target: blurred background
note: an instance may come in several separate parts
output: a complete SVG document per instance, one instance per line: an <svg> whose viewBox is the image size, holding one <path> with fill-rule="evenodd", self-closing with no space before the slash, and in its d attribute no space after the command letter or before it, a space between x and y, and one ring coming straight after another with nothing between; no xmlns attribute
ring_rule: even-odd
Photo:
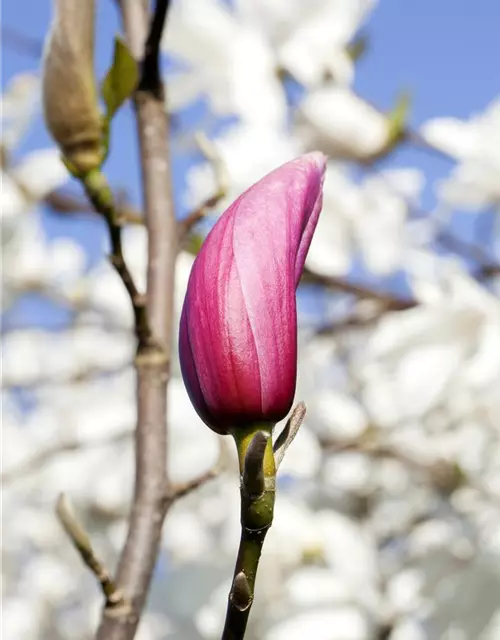
<svg viewBox="0 0 500 640"><path fill-rule="evenodd" d="M247 640L498 640L500 636L500 178L500 95L495 73L500 54L500 6L496 0L406 0L173 0L163 41L175 205L179 219L198 213L178 259L176 294L178 315L196 250L213 221L236 196L271 169L308 150L319 149L329 156L323 211L298 293L300 354L297 398L308 405L306 420L280 471L275 520L264 549ZM5 0L2 9L2 333L3 637L7 640L92 638L101 605L100 593L55 519L54 503L61 490L68 495L101 556L111 568L124 541L133 477L132 433L135 417L132 314L122 286L108 262L106 229L62 164L43 123L40 106L40 59L53 8L48 0ZM239 499L236 462L230 441L222 474L173 506L167 518L149 604L137 637L142 640L219 638L239 535ZM135 124L129 103L113 119L110 156L104 168L122 207L126 256L140 286L144 289L147 246L140 207L141 191ZM220 439L202 424L188 401L176 361L169 391L169 461L172 480L186 481L216 463ZM114 36L122 30L115 2L104 0L98 3L96 75L102 79L111 63Z"/></svg>

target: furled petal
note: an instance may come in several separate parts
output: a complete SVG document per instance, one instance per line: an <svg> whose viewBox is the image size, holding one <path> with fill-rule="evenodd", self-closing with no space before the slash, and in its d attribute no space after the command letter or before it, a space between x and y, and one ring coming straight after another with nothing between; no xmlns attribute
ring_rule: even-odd
<svg viewBox="0 0 500 640"><path fill-rule="evenodd" d="M228 428L263 421L275 422L286 415L293 400L296 376L297 335L295 292L320 211L325 160L321 153L310 153L280 167L251 187L232 204L210 232L195 262L191 274L181 320L179 344L182 372L192 401L203 420L215 430L224 434Z"/></svg>

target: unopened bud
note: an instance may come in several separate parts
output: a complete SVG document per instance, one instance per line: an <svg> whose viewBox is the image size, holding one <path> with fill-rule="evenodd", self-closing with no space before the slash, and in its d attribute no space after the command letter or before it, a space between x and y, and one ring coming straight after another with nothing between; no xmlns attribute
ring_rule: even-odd
<svg viewBox="0 0 500 640"><path fill-rule="evenodd" d="M103 157L101 119L98 102L94 71L94 32L95 4L94 0L54 0L55 13L46 43L43 64L43 102L45 118L48 129L61 149L66 160L79 172L86 172L101 165Z"/></svg>

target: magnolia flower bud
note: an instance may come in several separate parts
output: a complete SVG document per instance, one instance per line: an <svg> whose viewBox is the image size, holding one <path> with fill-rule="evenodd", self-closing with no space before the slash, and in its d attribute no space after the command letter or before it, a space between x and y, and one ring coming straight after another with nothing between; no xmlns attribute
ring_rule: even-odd
<svg viewBox="0 0 500 640"><path fill-rule="evenodd" d="M101 139L101 118L98 103L94 71L94 23L95 11L94 0L54 0L55 12L51 28L46 42L43 65L43 80L42 84L44 113L48 129L61 149L64 156L77 171L86 172L101 165L103 154Z"/></svg>
<svg viewBox="0 0 500 640"><path fill-rule="evenodd" d="M292 404L295 391L297 360L297 326L295 293L322 204L322 189L326 159L320 152L314 152L303 156L276 169L246 191L223 214L207 237L192 268L181 318L179 342L181 369L189 395L199 415L211 429L221 434L254 424L275 423L286 416Z"/></svg>

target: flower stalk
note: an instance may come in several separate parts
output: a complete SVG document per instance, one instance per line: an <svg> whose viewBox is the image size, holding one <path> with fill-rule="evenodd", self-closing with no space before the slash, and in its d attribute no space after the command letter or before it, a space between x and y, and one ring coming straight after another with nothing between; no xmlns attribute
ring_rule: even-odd
<svg viewBox="0 0 500 640"><path fill-rule="evenodd" d="M243 640L254 596L255 584L258 566L266 534L272 525L275 499L276 469L272 443L272 427L267 425L259 428L250 428L243 431L237 429L233 433L237 448L240 468L241 518L241 537L234 575L229 597L225 624L221 640Z"/></svg>

